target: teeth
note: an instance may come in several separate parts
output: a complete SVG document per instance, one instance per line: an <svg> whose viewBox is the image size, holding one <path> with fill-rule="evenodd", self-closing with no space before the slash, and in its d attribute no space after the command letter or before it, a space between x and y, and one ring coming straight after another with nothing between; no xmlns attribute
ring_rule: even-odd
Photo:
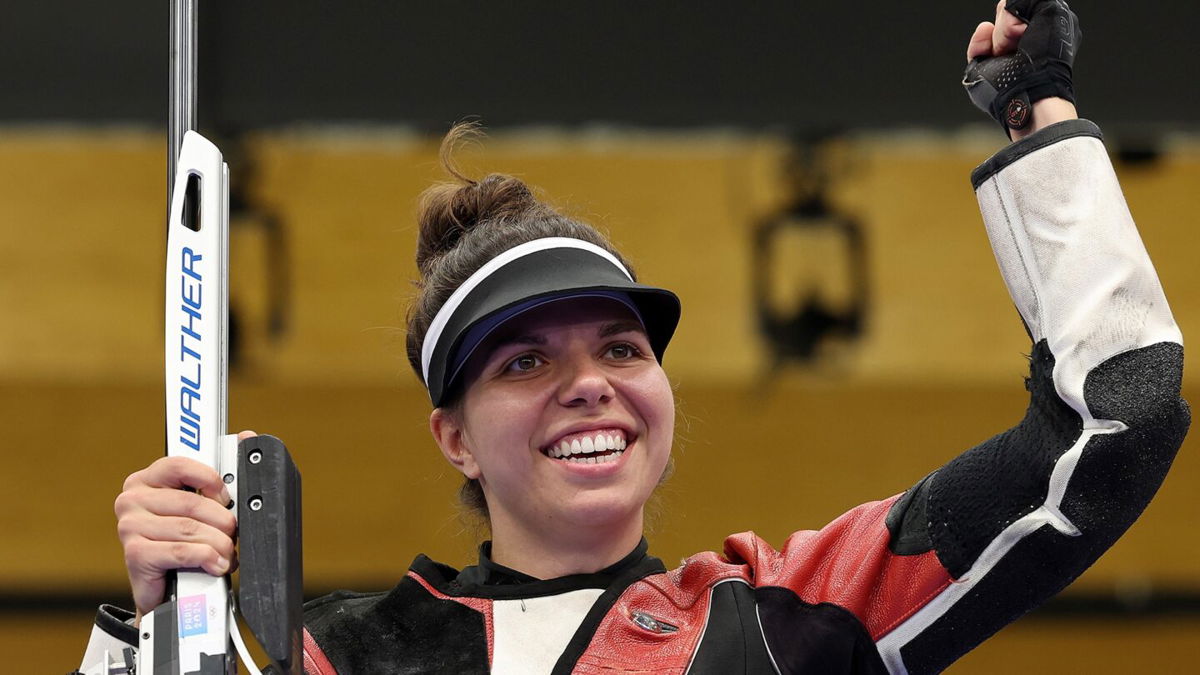
<svg viewBox="0 0 1200 675"><path fill-rule="evenodd" d="M623 433L597 433L591 437L581 437L569 441L564 439L556 446L546 449L545 453L549 457L589 463L605 463L618 457L622 451L626 449L628 442L624 437ZM590 455L608 452L605 456L597 457L583 457L580 455Z"/></svg>
<svg viewBox="0 0 1200 675"><path fill-rule="evenodd" d="M566 456L561 458L565 461L582 464L603 464L617 461L624 452L621 450L617 450L609 454L585 457L577 456Z"/></svg>

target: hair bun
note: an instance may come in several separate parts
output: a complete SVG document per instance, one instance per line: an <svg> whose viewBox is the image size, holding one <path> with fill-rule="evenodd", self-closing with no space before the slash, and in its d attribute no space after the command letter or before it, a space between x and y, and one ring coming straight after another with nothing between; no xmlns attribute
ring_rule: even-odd
<svg viewBox="0 0 1200 675"><path fill-rule="evenodd" d="M409 362L418 378L423 378L421 353L426 334L438 311L455 290L483 266L514 246L545 237L567 237L589 242L608 251L637 279L632 267L600 232L586 223L569 218L536 198L532 190L522 181L512 176L492 173L477 181L465 176L452 161L453 151L463 140L480 135L476 123L460 123L452 128L441 144L441 164L452 180L430 187L421 196L418 217L419 229L416 257L420 278L415 282L418 292L408 312L406 345Z"/></svg>
<svg viewBox="0 0 1200 675"><path fill-rule="evenodd" d="M432 261L453 250L463 236L475 228L486 223L502 224L505 220L517 220L548 208L538 201L525 183L516 177L500 174L490 174L477 181L463 175L453 161L453 151L462 142L482 134L477 123L457 123L443 140L440 149L440 162L453 181L433 185L421 195L418 214L419 236L416 257L418 268L424 272Z"/></svg>

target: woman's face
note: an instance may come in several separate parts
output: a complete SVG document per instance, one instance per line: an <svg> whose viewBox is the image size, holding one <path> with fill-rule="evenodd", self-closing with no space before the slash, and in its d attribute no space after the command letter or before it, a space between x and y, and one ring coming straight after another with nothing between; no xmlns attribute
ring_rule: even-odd
<svg viewBox="0 0 1200 675"><path fill-rule="evenodd" d="M501 525L552 532L567 527L586 527L601 530L629 525L635 517L639 528L643 507L667 466L673 437L674 399L666 376L651 350L647 336L633 312L617 301L603 298L575 298L548 304L519 316L501 327L473 356L466 369L467 388L456 415L464 461L459 466L468 477L479 479L487 500L494 533Z"/></svg>

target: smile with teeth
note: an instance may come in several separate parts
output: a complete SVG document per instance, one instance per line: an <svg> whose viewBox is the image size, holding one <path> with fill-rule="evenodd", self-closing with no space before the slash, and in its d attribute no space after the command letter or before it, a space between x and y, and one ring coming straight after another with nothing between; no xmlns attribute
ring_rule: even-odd
<svg viewBox="0 0 1200 675"><path fill-rule="evenodd" d="M600 464L617 461L627 447L625 432L617 429L581 432L563 437L552 446L541 451L550 458L573 463Z"/></svg>

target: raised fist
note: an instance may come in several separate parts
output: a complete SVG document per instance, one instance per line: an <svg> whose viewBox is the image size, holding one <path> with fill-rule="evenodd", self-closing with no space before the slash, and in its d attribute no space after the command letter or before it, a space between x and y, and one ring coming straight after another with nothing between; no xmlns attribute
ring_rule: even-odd
<svg viewBox="0 0 1200 675"><path fill-rule="evenodd" d="M1064 0L1000 0L995 24L984 22L977 27L968 50L969 63L964 76L963 84L975 105L989 114L1008 130L1024 129L1031 121L1032 103L1048 97L1058 97L1074 103L1075 97L1072 81L1072 67L1082 36L1077 17Z"/></svg>

